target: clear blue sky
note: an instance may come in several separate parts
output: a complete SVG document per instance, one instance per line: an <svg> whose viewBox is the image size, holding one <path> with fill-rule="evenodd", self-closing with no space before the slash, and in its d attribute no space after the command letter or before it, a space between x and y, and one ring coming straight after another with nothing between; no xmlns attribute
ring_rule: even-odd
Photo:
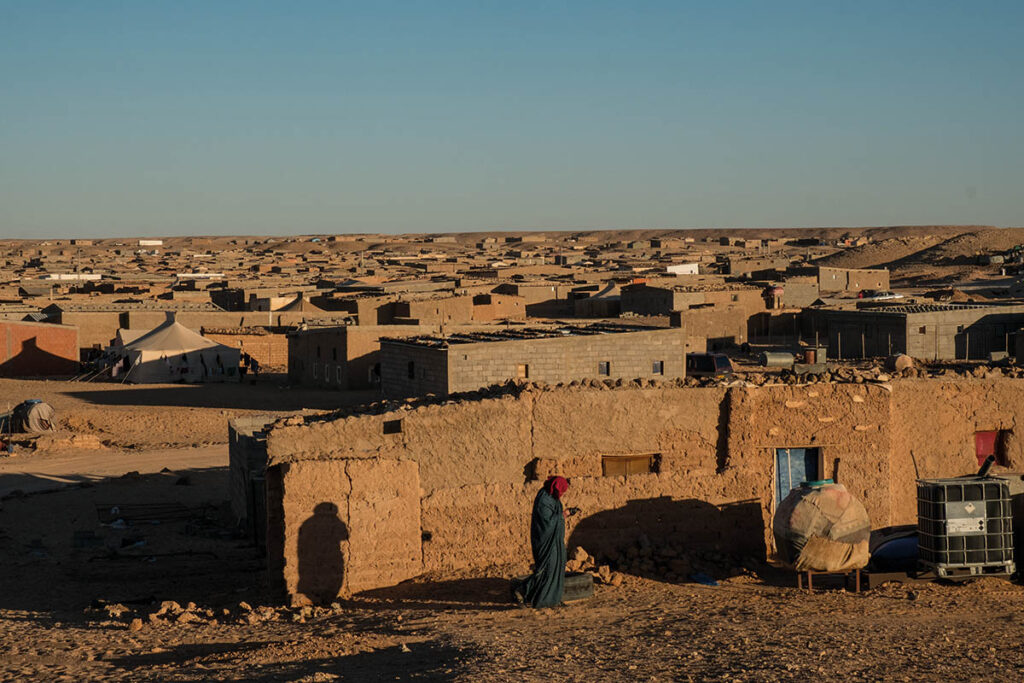
<svg viewBox="0 0 1024 683"><path fill-rule="evenodd" d="M418 2L143 2L0 0L0 237L343 232L662 227L742 227L959 223L1024 225L1024 3L1017 1L598 2L456 1Z"/></svg>

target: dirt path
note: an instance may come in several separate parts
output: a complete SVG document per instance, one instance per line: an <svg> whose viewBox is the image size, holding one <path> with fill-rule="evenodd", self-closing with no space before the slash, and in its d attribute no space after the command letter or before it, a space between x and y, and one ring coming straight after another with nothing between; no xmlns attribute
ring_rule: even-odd
<svg viewBox="0 0 1024 683"><path fill-rule="evenodd" d="M176 471L217 467L226 467L228 463L228 448L225 443L194 448L167 449L137 452L107 451L92 451L73 455L38 458L31 456L0 458L0 499L18 490L28 493L53 490L69 484L118 477L133 471L142 474L157 473L165 468Z"/></svg>

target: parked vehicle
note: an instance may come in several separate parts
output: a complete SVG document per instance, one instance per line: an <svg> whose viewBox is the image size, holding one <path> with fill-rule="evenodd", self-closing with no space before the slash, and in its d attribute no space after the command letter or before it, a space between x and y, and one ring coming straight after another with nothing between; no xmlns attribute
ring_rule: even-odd
<svg viewBox="0 0 1024 683"><path fill-rule="evenodd" d="M904 298L904 295L892 291L867 289L865 290L861 290L858 294L858 298L868 300L892 300Z"/></svg>
<svg viewBox="0 0 1024 683"><path fill-rule="evenodd" d="M686 355L686 375L696 377L726 377L734 374L731 362L725 354L717 353L691 353Z"/></svg>

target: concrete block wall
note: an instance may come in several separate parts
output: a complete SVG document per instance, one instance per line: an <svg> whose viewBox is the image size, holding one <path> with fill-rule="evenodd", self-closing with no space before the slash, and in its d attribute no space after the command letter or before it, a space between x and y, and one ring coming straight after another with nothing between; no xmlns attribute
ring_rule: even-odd
<svg viewBox="0 0 1024 683"><path fill-rule="evenodd" d="M444 394L449 392L448 365L448 355L445 349L403 343L399 340L383 339L381 343L381 352L380 356L383 394L390 397L418 396L430 394Z"/></svg>
<svg viewBox="0 0 1024 683"><path fill-rule="evenodd" d="M448 350L449 392L468 391L517 378L553 383L589 378L647 378L672 379L685 376L685 338L681 329L663 329L649 331L592 335L577 335L530 340L451 345ZM599 365L603 362L608 363L608 375L601 375ZM662 363L662 373L654 374L655 361Z"/></svg>

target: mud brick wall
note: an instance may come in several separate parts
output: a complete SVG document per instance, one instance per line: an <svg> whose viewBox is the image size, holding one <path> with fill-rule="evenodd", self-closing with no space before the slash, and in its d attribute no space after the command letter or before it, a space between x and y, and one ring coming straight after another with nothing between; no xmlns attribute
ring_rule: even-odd
<svg viewBox="0 0 1024 683"><path fill-rule="evenodd" d="M952 477L977 473L978 467L974 446L974 433L978 431L1007 430L1005 445L1008 471L1024 471L1024 434L1019 427L1024 421L1024 388L1018 380L961 380L938 382L921 380L894 383L892 399L894 433L892 478L893 504L893 524L910 524L916 522L916 499L913 494L916 478L933 478Z"/></svg>
<svg viewBox="0 0 1024 683"><path fill-rule="evenodd" d="M820 267L818 275L819 288L821 292L854 291L865 289L889 290L889 270L871 269L851 269Z"/></svg>
<svg viewBox="0 0 1024 683"><path fill-rule="evenodd" d="M59 323L78 327L78 343L80 349L106 348L116 335L118 328L123 326L119 323L121 319L119 312L85 312L65 311L60 314Z"/></svg>
<svg viewBox="0 0 1024 683"><path fill-rule="evenodd" d="M395 304L395 317L408 319L416 321L420 324L463 323L472 322L474 309L472 296L456 296L424 300L400 301Z"/></svg>
<svg viewBox="0 0 1024 683"><path fill-rule="evenodd" d="M755 500L737 500L725 494L724 486L712 486L712 482L675 473L664 473L618 477L575 477L564 501L567 506L581 507L582 514L567 521L566 536L569 546L580 545L592 553L614 554L634 542L643 534L676 542L691 547L764 557L761 505ZM528 520L539 482L523 484L498 484L439 490L423 499L423 562L425 571L452 572L471 567L528 563L530 557ZM450 521L461 520L458 529Z"/></svg>
<svg viewBox="0 0 1024 683"><path fill-rule="evenodd" d="M252 531L252 524L262 524L263 520L251 520L250 516L253 510L253 492L250 480L252 476L262 477L267 463L266 436L262 429L274 419L268 415L252 415L233 418L228 422L229 450L229 486L232 512L236 521L242 526Z"/></svg>
<svg viewBox="0 0 1024 683"><path fill-rule="evenodd" d="M420 511L421 571L449 572L527 561L529 510L543 474L558 472L572 478L567 504L584 509L569 530L570 544L582 545L592 552L611 552L642 534L670 536L684 546L737 554L763 555L771 552L770 522L775 506L775 450L780 448L819 447L825 477L834 477L863 502L876 528L915 521L916 477L950 477L975 472L974 431L994 429L1013 430L1024 415L1024 385L1009 379L939 381L906 379L889 384L825 384L719 388L660 386L613 388L537 387L499 397L404 408L381 414L276 426L269 431L268 450L272 470L341 468L336 476L284 475L280 494L283 508L308 512L320 498L349 509L355 479L343 463L376 461L417 465L417 495L402 498ZM660 453L659 471L622 477L600 477L602 455ZM406 563L401 572L352 559L362 573L353 586L382 585L414 567ZM1012 430L1006 442L1009 469L1024 469L1024 440ZM280 535L287 538L302 519L285 517ZM270 558L270 566L288 566L288 545L282 544L283 561Z"/></svg>
<svg viewBox="0 0 1024 683"><path fill-rule="evenodd" d="M237 348L253 357L259 362L261 371L281 371L286 369L288 365L288 340L285 334L268 333L264 334L239 333L217 333L204 331L204 336L212 340L230 347Z"/></svg>
<svg viewBox="0 0 1024 683"><path fill-rule="evenodd" d="M437 333L437 326L397 325L349 325L316 328L290 333L287 338L287 362L289 381L300 385L344 390L363 389L371 388L371 369L379 362L380 338L385 337L403 337Z"/></svg>
<svg viewBox="0 0 1024 683"><path fill-rule="evenodd" d="M770 391L740 390L730 393L727 456L723 470L734 472L750 483L752 496L764 502L766 546L771 544L770 514L781 501L775 500L774 477L756 476L757 471L766 467L774 473L774 451L779 448L815 447L820 449L823 469L820 476L836 479L863 503L875 527L883 527L892 524L890 391L878 385L822 384L799 387L773 387Z"/></svg>
<svg viewBox="0 0 1024 683"><path fill-rule="evenodd" d="M280 503L278 511L283 532L276 535L280 557L272 564L280 571L280 584L296 603L325 603L341 595L401 582L422 573L420 495L416 462L355 459L292 463L281 468L279 475Z"/></svg>
<svg viewBox="0 0 1024 683"><path fill-rule="evenodd" d="M473 304L472 320L477 321L487 321L513 319L522 321L527 315L525 301L522 297L497 294L488 294L473 298Z"/></svg>

